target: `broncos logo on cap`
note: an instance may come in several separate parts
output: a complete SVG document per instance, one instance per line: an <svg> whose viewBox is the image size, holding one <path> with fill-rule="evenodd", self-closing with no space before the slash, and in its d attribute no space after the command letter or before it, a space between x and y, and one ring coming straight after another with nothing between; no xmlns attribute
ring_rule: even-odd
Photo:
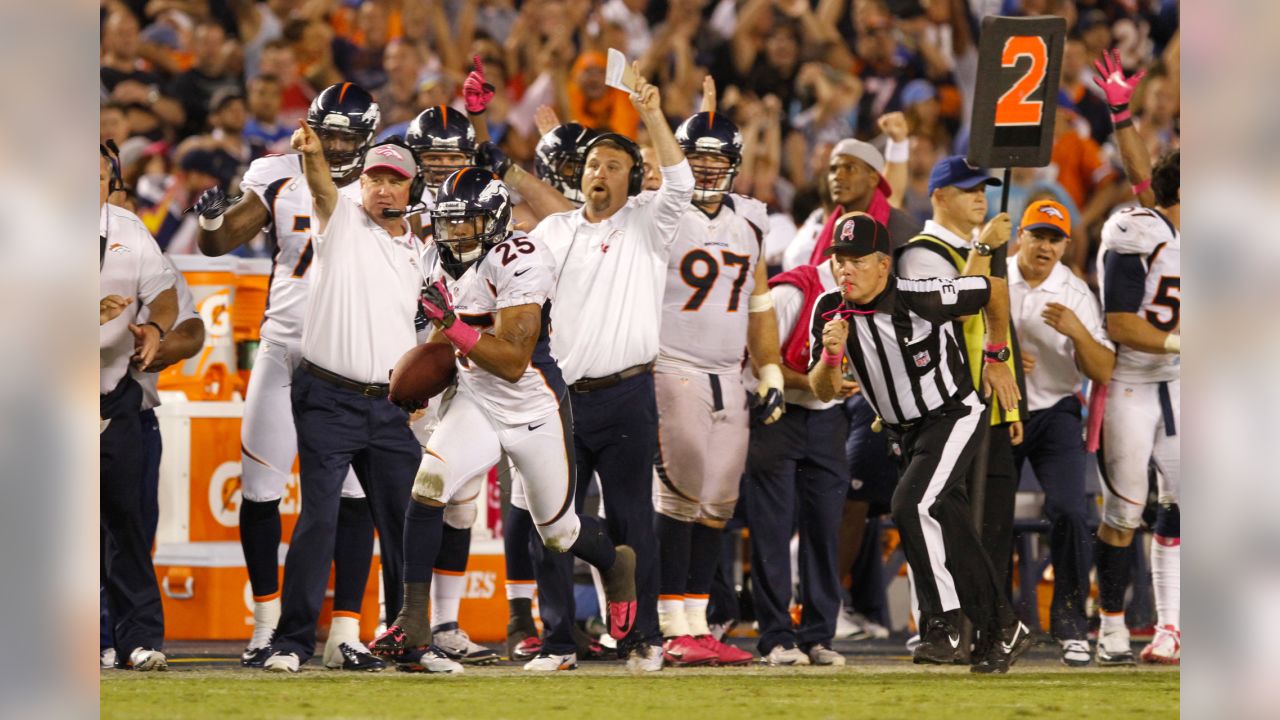
<svg viewBox="0 0 1280 720"><path fill-rule="evenodd" d="M1051 206L1046 205L1039 208L1039 212L1064 221L1066 219L1062 213L1056 208Z"/></svg>
<svg viewBox="0 0 1280 720"><path fill-rule="evenodd" d="M374 149L374 154L385 157L392 158L396 160L405 160L404 155L397 149L393 146L389 145L381 145Z"/></svg>

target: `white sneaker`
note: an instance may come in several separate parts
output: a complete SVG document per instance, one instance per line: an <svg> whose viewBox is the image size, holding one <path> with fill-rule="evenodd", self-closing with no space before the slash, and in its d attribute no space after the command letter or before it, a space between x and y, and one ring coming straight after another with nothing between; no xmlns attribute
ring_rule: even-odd
<svg viewBox="0 0 1280 720"><path fill-rule="evenodd" d="M464 670L462 665L452 660L440 650L433 645L426 648L412 649L406 651L395 659L397 671L435 674L461 674Z"/></svg>
<svg viewBox="0 0 1280 720"><path fill-rule="evenodd" d="M489 648L478 644L472 641L466 631L458 627L456 623L449 623L433 629L432 640L435 647L443 652L451 659L464 664L485 665L496 663L500 658L498 654Z"/></svg>
<svg viewBox="0 0 1280 720"><path fill-rule="evenodd" d="M922 640L920 634L916 633L907 639L905 645L906 649L909 654L914 654L915 649L921 644Z"/></svg>
<svg viewBox="0 0 1280 720"><path fill-rule="evenodd" d="M651 645L644 645L633 650L627 660L627 669L632 672L654 672L661 671L663 666L663 650L661 646Z"/></svg>
<svg viewBox="0 0 1280 720"><path fill-rule="evenodd" d="M1122 625L1118 628L1100 631L1097 643L1096 652L1097 663L1101 666L1113 666L1132 665L1136 663L1130 644L1130 635L1127 627Z"/></svg>
<svg viewBox="0 0 1280 720"><path fill-rule="evenodd" d="M1151 643L1142 650L1140 656L1144 662L1174 665L1180 665L1180 630L1172 625L1162 625L1157 628L1156 633Z"/></svg>
<svg viewBox="0 0 1280 720"><path fill-rule="evenodd" d="M836 628L834 638L841 639L849 638L860 635L864 632L864 627L859 620L859 614L848 610L842 606L840 611L837 616Z"/></svg>
<svg viewBox="0 0 1280 720"><path fill-rule="evenodd" d="M283 673L298 673L300 668L300 662L298 656L294 653L282 653L276 652L264 661L263 668L265 671Z"/></svg>
<svg viewBox="0 0 1280 720"><path fill-rule="evenodd" d="M780 645L774 647L769 653L761 658L761 662L773 666L806 666L811 664L809 656L797 648L786 648Z"/></svg>
<svg viewBox="0 0 1280 720"><path fill-rule="evenodd" d="M1060 642L1062 653L1061 657L1064 664L1071 667L1085 667L1091 664L1093 658L1087 640L1062 640Z"/></svg>
<svg viewBox="0 0 1280 720"><path fill-rule="evenodd" d="M133 650L130 655L130 663L133 669L139 671L163 671L167 670L167 660L165 655L161 652L157 650L142 648L140 647Z"/></svg>
<svg viewBox="0 0 1280 720"><path fill-rule="evenodd" d="M825 645L816 645L811 647L808 653L808 657L812 664L816 666L844 666L846 663L846 658Z"/></svg>
<svg viewBox="0 0 1280 720"><path fill-rule="evenodd" d="M104 669L111 669L115 667L117 655L115 648L108 648L100 651L100 666Z"/></svg>
<svg viewBox="0 0 1280 720"><path fill-rule="evenodd" d="M551 672L573 670L577 669L577 658L575 653L560 655L542 652L523 666L525 671L534 672Z"/></svg>

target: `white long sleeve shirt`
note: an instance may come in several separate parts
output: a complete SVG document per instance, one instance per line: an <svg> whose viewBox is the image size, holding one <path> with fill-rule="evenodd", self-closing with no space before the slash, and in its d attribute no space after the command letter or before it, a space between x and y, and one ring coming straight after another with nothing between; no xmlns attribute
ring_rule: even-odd
<svg viewBox="0 0 1280 720"><path fill-rule="evenodd" d="M588 222L583 209L554 214L542 220L530 235L551 250L558 272L552 307L552 350L568 385L585 378L599 378L655 360L659 350L659 331L669 255L680 219L691 201L694 183L687 160L662 170L663 187L631 197L617 213L597 223Z"/></svg>

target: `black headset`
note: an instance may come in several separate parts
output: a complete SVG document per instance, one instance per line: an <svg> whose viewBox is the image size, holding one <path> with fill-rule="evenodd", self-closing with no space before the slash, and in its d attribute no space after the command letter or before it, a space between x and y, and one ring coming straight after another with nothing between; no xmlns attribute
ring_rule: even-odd
<svg viewBox="0 0 1280 720"><path fill-rule="evenodd" d="M628 174L628 185L627 192L628 196L636 196L643 190L644 174L644 162L638 145L630 139L617 133L605 132L597 136L588 143L583 155L584 163L586 158L597 144L608 141L622 148L633 159L633 165Z"/></svg>
<svg viewBox="0 0 1280 720"><path fill-rule="evenodd" d="M109 195L127 189L122 178L122 171L120 164L119 150L113 139L107 139L104 144L100 144L100 154L107 159L111 170L111 177L109 181L108 192Z"/></svg>

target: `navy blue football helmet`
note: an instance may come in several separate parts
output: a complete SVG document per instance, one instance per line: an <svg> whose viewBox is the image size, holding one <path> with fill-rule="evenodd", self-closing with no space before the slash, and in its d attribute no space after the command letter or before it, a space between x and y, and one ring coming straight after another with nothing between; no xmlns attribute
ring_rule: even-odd
<svg viewBox="0 0 1280 720"><path fill-rule="evenodd" d="M551 185L569 200L578 205L583 205L584 199L580 185L587 146L599 133L576 123L565 123L554 128L541 137L535 149L535 172L538 178Z"/></svg>
<svg viewBox="0 0 1280 720"><path fill-rule="evenodd" d="M430 212L435 242L438 246L440 262L443 270L454 279L458 279L470 267L481 260L492 247L507 238L511 225L511 203L508 189L498 176L486 169L467 167L453 173L446 178L437 192L435 206Z"/></svg>
<svg viewBox="0 0 1280 720"><path fill-rule="evenodd" d="M427 188L434 194L449 175L464 167L474 165L477 145L474 127L465 114L444 106L426 108L410 124L406 134L406 139L425 171ZM455 154L463 156L461 160L446 160L440 156L444 154Z"/></svg>
<svg viewBox="0 0 1280 720"><path fill-rule="evenodd" d="M346 178L360 171L366 152L372 147L380 116L378 105L367 91L357 85L343 82L329 86L314 99L308 111L306 122L320 136L332 177L336 179Z"/></svg>
<svg viewBox="0 0 1280 720"><path fill-rule="evenodd" d="M676 140L689 160L695 176L694 202L715 202L731 190L742 159L743 139L738 127L724 113L700 112L686 119L675 131ZM708 160L717 157L728 160L727 166Z"/></svg>

